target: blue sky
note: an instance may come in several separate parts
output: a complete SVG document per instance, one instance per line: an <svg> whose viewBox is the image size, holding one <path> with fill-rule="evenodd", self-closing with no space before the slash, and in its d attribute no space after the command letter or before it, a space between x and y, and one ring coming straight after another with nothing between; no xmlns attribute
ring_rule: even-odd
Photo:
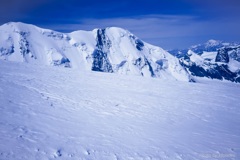
<svg viewBox="0 0 240 160"><path fill-rule="evenodd" d="M0 2L0 25L12 21L19 21L36 25L42 27L64 32L70 32L76 30L91 30L95 28L102 28L114 26L127 29L140 38L149 43L163 47L164 49L183 48L189 47L191 45L205 42L209 39L217 39L225 41L240 41L240 0L152 0L122 0L120 1L108 0L43 0L5 0Z"/></svg>

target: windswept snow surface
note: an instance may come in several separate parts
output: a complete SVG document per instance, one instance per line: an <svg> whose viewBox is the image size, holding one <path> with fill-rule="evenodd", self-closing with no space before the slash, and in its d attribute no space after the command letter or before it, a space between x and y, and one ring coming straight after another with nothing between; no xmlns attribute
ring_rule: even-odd
<svg viewBox="0 0 240 160"><path fill-rule="evenodd" d="M0 61L0 160L60 159L105 160L204 160L208 159L233 160L240 160L240 92L238 84L215 80L202 80L197 83L191 83L176 81L168 81L159 79L94 72L81 71L72 69L4 61Z"/></svg>

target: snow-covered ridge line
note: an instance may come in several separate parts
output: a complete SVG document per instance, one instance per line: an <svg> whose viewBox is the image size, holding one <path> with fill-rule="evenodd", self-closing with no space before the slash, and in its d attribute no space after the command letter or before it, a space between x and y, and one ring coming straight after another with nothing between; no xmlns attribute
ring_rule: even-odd
<svg viewBox="0 0 240 160"><path fill-rule="evenodd" d="M32 63L42 65L47 65L60 66L72 68L76 68L80 70L107 72L130 75L136 75L148 77L153 77L165 79L175 79L183 81L190 81L193 79L180 64L177 58L173 56L166 51L159 47L151 45L143 41L128 31L117 27L111 27L103 29L95 29L92 31L85 31L81 30L68 33L62 33L47 29L43 29L36 26L19 22L11 22L0 26L0 58L5 60Z"/></svg>

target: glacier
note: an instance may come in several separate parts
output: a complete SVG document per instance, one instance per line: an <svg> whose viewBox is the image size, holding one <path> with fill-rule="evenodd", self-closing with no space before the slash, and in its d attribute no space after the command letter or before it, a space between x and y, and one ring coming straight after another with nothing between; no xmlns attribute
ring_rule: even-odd
<svg viewBox="0 0 240 160"><path fill-rule="evenodd" d="M0 60L0 159L16 160L35 159L56 159L127 160L137 159L144 160L204 160L209 159L238 160L240 156L240 95L239 84L226 81L211 80L202 78L197 80L197 83L190 83L181 81L142 77L135 75L120 75L57 67Z"/></svg>

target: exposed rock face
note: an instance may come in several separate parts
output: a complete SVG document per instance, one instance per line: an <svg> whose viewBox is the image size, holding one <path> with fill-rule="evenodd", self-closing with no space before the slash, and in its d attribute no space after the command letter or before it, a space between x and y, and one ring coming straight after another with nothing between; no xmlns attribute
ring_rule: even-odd
<svg viewBox="0 0 240 160"><path fill-rule="evenodd" d="M107 56L110 51L109 50L111 46L111 42L108 38L105 33L105 29L99 29L98 28L97 33L96 42L97 40L96 48L92 54L93 58L92 70L94 71L109 72L113 72L111 64L109 61Z"/></svg>
<svg viewBox="0 0 240 160"><path fill-rule="evenodd" d="M222 48L220 49L219 49L216 57L215 62L219 62L228 63L229 61L229 59L228 52L232 50L232 48Z"/></svg>

